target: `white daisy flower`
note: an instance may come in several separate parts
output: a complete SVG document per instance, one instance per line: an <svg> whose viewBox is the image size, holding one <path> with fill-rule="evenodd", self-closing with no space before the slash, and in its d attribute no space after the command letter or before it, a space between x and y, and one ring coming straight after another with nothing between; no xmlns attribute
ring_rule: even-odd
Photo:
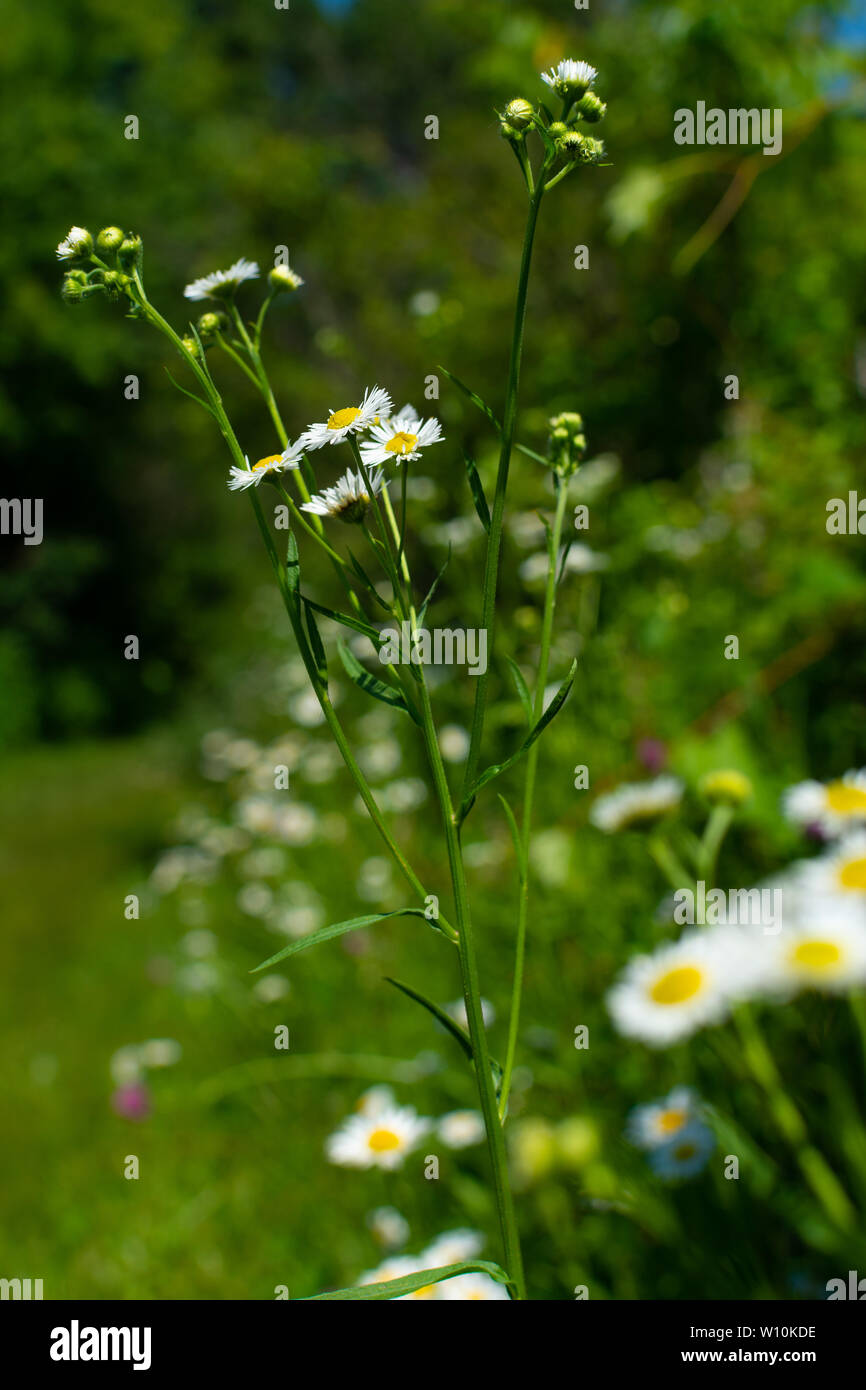
<svg viewBox="0 0 866 1390"><path fill-rule="evenodd" d="M660 776L651 781L635 784L622 784L612 792L596 799L590 811L590 821L607 834L638 825L648 823L673 811L678 807L683 793L683 784L678 778L671 776Z"/></svg>
<svg viewBox="0 0 866 1390"><path fill-rule="evenodd" d="M431 1129L431 1121L418 1116L412 1107L389 1106L370 1114L356 1114L349 1117L326 1142L326 1154L331 1162L343 1166L366 1168L378 1167L390 1171L401 1166L406 1156Z"/></svg>
<svg viewBox="0 0 866 1390"><path fill-rule="evenodd" d="M866 821L866 768L848 771L839 779L826 783L810 780L797 784L786 790L783 796L783 810L787 819L798 825L817 829L827 837L834 837L860 822Z"/></svg>
<svg viewBox="0 0 866 1390"><path fill-rule="evenodd" d="M851 897L866 902L866 829L851 832L835 843L820 857L793 866L794 887L808 897L821 898L837 895L844 897Z"/></svg>
<svg viewBox="0 0 866 1390"><path fill-rule="evenodd" d="M56 254L59 260L70 260L88 255L92 251L93 245L92 237L87 229L77 226L72 226L65 239L56 247Z"/></svg>
<svg viewBox="0 0 866 1390"><path fill-rule="evenodd" d="M230 490L242 490L252 486L258 486L267 475L297 469L300 465L300 458L304 452L298 441L279 454L272 454L261 459L250 468L248 456L246 459L247 467L243 469L236 466L231 466L228 486Z"/></svg>
<svg viewBox="0 0 866 1390"><path fill-rule="evenodd" d="M367 466L389 462L410 462L419 458L423 449L443 439L442 428L439 420L433 417L423 420L418 416L411 406L405 405L401 411L383 423L374 425L370 431L370 440L362 445L362 455Z"/></svg>
<svg viewBox="0 0 866 1390"><path fill-rule="evenodd" d="M509 1301L509 1296L504 1286L482 1272L476 1272L457 1276L442 1282L440 1286L442 1301Z"/></svg>
<svg viewBox="0 0 866 1390"><path fill-rule="evenodd" d="M842 992L866 984L866 911L853 894L851 899L831 898L802 898L794 901L795 913L786 912L786 921L781 931L774 935L755 933L752 943L761 967L761 988L766 993L788 996L806 988L828 992Z"/></svg>
<svg viewBox="0 0 866 1390"><path fill-rule="evenodd" d="M334 486L326 487L321 494L314 494L309 502L302 504L301 509L324 517L332 517L347 523L360 523L366 514L373 496L379 494L385 484L384 472L380 469L371 473L369 484L360 470L356 473L350 469Z"/></svg>
<svg viewBox="0 0 866 1390"><path fill-rule="evenodd" d="M586 62L570 59L564 59L548 73L541 73L541 79L561 97L581 97L587 89L592 87L597 76L597 70Z"/></svg>
<svg viewBox="0 0 866 1390"><path fill-rule="evenodd" d="M651 1149L659 1145L669 1144L695 1119L697 1111L697 1097L691 1089L686 1087L676 1087L663 1099L635 1107L630 1114L626 1126L626 1135L636 1147Z"/></svg>
<svg viewBox="0 0 866 1390"><path fill-rule="evenodd" d="M351 434L357 434L389 417L393 404L387 392L381 388L375 387L365 391L363 399L359 405L346 407L331 412L326 422L313 423L301 437L305 447L309 449L317 449L329 444L333 445L342 442Z"/></svg>
<svg viewBox="0 0 866 1390"><path fill-rule="evenodd" d="M752 992L760 970L757 946L737 927L690 930L677 943L665 945L651 956L633 957L607 997L607 1007L620 1034L638 1038L651 1046L666 1047L727 1016L731 1002Z"/></svg>
<svg viewBox="0 0 866 1390"><path fill-rule="evenodd" d="M445 1115L438 1121L437 1132L442 1142L452 1149L460 1149L472 1146L483 1141L485 1134L483 1118L480 1112L472 1110L458 1110Z"/></svg>
<svg viewBox="0 0 866 1390"><path fill-rule="evenodd" d="M184 288L184 295L187 299L197 301L210 298L223 299L231 296L242 282L259 277L260 271L257 263L241 258L228 269L217 271L193 281Z"/></svg>
<svg viewBox="0 0 866 1390"><path fill-rule="evenodd" d="M410 1230L409 1223L399 1210L391 1206L381 1206L370 1212L367 1218L367 1224L380 1245L390 1250L400 1249L409 1238Z"/></svg>
<svg viewBox="0 0 866 1390"><path fill-rule="evenodd" d="M649 1154L650 1164L657 1175L668 1181L674 1181L696 1175L705 1167L715 1146L715 1139L711 1129L700 1123L691 1123L683 1128L671 1141L654 1147Z"/></svg>
<svg viewBox="0 0 866 1390"><path fill-rule="evenodd" d="M459 1228L442 1234L431 1243L420 1257L420 1268L439 1268L459 1262L473 1259L479 1255L484 1245L484 1235L469 1228Z"/></svg>

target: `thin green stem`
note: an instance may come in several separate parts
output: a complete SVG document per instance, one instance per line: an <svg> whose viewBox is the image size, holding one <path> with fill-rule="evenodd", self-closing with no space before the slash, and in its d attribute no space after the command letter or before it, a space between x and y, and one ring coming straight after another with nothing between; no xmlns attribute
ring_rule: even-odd
<svg viewBox="0 0 866 1390"><path fill-rule="evenodd" d="M526 1297L521 1248L508 1172L504 1136L497 1107L496 1092L483 1017L477 961L459 833L437 736L427 683L422 680L421 691L423 727L426 747L443 823L456 913L463 994L472 1048L475 1074L490 1158L499 1223L505 1257L505 1265L519 1300Z"/></svg>
<svg viewBox="0 0 866 1390"><path fill-rule="evenodd" d="M508 1036L498 1113L503 1121L506 1114L517 1045L524 972L529 895L529 853L534 795L540 743L536 741L530 749L527 758L521 831L521 841L523 849L520 877L515 958ZM568 490L566 481L556 479L557 495L555 516L549 543L548 570L543 615L540 654L533 708L533 725L540 719L544 711L544 695L547 681L556 597L557 573Z"/></svg>
<svg viewBox="0 0 866 1390"><path fill-rule="evenodd" d="M500 454L487 545L483 586L481 627L487 634L488 649L492 651L495 608L505 503L511 455L514 442L527 293L533 244L538 215L543 193L543 183L541 175L535 191L530 197L519 273L505 403L501 433ZM488 692L489 666L477 679L470 737L461 801L465 800L476 779L481 749Z"/></svg>
<svg viewBox="0 0 866 1390"><path fill-rule="evenodd" d="M719 852L726 834L733 820L735 812L732 806L724 804L716 804L711 811L700 844L697 857L697 877L709 887L713 885Z"/></svg>

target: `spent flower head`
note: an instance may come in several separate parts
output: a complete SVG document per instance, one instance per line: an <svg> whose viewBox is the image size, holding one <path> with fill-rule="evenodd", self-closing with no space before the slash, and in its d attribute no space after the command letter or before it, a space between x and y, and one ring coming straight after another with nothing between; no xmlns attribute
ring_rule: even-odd
<svg viewBox="0 0 866 1390"><path fill-rule="evenodd" d="M371 472L368 482L361 471L354 472L350 469L334 486L324 488L322 493L313 495L309 502L302 504L301 510L325 517L331 517L346 523L360 524L364 520L373 496L381 492L385 482L383 470Z"/></svg>
<svg viewBox="0 0 866 1390"><path fill-rule="evenodd" d="M303 279L287 265L274 266L269 272L268 277L269 284L273 293L291 292L301 287L304 283Z"/></svg>

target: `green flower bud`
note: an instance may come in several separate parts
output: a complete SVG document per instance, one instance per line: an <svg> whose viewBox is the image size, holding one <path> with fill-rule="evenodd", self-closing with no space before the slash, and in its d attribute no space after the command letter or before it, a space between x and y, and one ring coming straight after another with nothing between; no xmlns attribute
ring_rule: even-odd
<svg viewBox="0 0 866 1390"><path fill-rule="evenodd" d="M141 266L143 249L143 245L140 237L134 234L125 236L118 248L117 255L118 263L123 270L130 271L137 269Z"/></svg>
<svg viewBox="0 0 866 1390"><path fill-rule="evenodd" d="M569 127L563 122L557 121L551 123L548 129L549 135L556 141L568 133Z"/></svg>
<svg viewBox="0 0 866 1390"><path fill-rule="evenodd" d="M61 297L68 303L73 304L81 302L86 294L86 284L75 278L70 274L65 277L61 290Z"/></svg>
<svg viewBox="0 0 866 1390"><path fill-rule="evenodd" d="M513 127L507 121L502 120L500 124L500 135L511 143L515 145L524 141L524 132Z"/></svg>
<svg viewBox="0 0 866 1390"><path fill-rule="evenodd" d="M585 455L586 443L581 415L576 412L566 412L551 418L549 422L548 455L553 469L562 479L571 476L578 468Z"/></svg>
<svg viewBox="0 0 866 1390"><path fill-rule="evenodd" d="M587 91L576 104L576 109L585 121L592 123L598 122L604 117L607 108L605 103L592 91Z"/></svg>
<svg viewBox="0 0 866 1390"><path fill-rule="evenodd" d="M304 283L303 279L298 275L287 265L280 265L272 268L269 273L268 278L272 293L291 292L301 287Z"/></svg>
<svg viewBox="0 0 866 1390"><path fill-rule="evenodd" d="M557 143L560 151L567 159L586 164L597 164L604 153L604 147L602 142L592 137L586 136L578 131L568 131Z"/></svg>
<svg viewBox="0 0 866 1390"><path fill-rule="evenodd" d="M531 103L523 98L516 98L507 105L504 114L504 121L510 125L514 130L525 130L531 123L535 112Z"/></svg>
<svg viewBox="0 0 866 1390"><path fill-rule="evenodd" d="M199 345L194 337L186 334L181 340L183 347L193 356L198 358L200 355Z"/></svg>
<svg viewBox="0 0 866 1390"><path fill-rule="evenodd" d="M209 342L228 325L228 319L225 314L214 312L206 312L200 317L196 326L199 336L203 343Z"/></svg>
<svg viewBox="0 0 866 1390"><path fill-rule="evenodd" d="M117 251L124 240L124 234L122 230L115 226L110 226L102 229L97 236L97 248L102 251L111 252Z"/></svg>
<svg viewBox="0 0 866 1390"><path fill-rule="evenodd" d="M129 276L110 269L102 274L102 282L111 299L116 300L120 299L132 282Z"/></svg>

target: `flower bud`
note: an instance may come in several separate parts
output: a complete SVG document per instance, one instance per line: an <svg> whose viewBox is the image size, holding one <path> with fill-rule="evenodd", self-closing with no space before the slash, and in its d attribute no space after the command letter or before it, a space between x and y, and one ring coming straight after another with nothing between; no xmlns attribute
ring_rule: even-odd
<svg viewBox="0 0 866 1390"><path fill-rule="evenodd" d="M129 276L113 270L108 270L102 274L102 283L112 300L118 300L126 291L128 286L132 283Z"/></svg>
<svg viewBox="0 0 866 1390"><path fill-rule="evenodd" d="M699 782L699 791L711 803L735 807L741 805L751 797L753 790L751 781L745 775L734 769L721 769L705 774Z"/></svg>
<svg viewBox="0 0 866 1390"><path fill-rule="evenodd" d="M531 124L534 114L534 109L531 103L523 98L517 98L508 103L504 113L504 121L515 130L524 130Z"/></svg>
<svg viewBox="0 0 866 1390"><path fill-rule="evenodd" d="M140 237L134 234L125 236L118 248L117 255L118 263L123 270L131 271L139 268L142 260L143 245Z"/></svg>
<svg viewBox="0 0 866 1390"><path fill-rule="evenodd" d="M503 119L500 124L500 135L513 144L518 144L524 141L524 132L515 128Z"/></svg>
<svg viewBox="0 0 866 1390"><path fill-rule="evenodd" d="M269 272L268 278L272 293L291 292L297 289L304 284L304 280L287 265L279 265L272 268Z"/></svg>
<svg viewBox="0 0 866 1390"><path fill-rule="evenodd" d="M199 336L203 343L211 342L215 336L224 330L228 325L228 319L225 314L214 312L205 312L199 319L196 326Z"/></svg>
<svg viewBox="0 0 866 1390"><path fill-rule="evenodd" d="M89 231L85 228L73 226L64 240L57 246L56 255L62 261L70 261L88 259L93 253L93 240Z"/></svg>
<svg viewBox="0 0 866 1390"><path fill-rule="evenodd" d="M61 290L61 297L68 303L73 304L81 302L86 294L86 281L84 282L75 278L70 274L65 277Z"/></svg>
<svg viewBox="0 0 866 1390"><path fill-rule="evenodd" d="M556 121L551 123L547 130L549 134L556 142L568 133L569 128L563 121Z"/></svg>
<svg viewBox="0 0 866 1390"><path fill-rule="evenodd" d="M578 468L585 455L586 445L581 414L575 412L566 412L549 419L548 455L553 469L562 479L571 476Z"/></svg>
<svg viewBox="0 0 866 1390"><path fill-rule="evenodd" d="M587 91L577 103L576 109L586 122L595 123L603 119L607 108L605 103L592 91Z"/></svg>
<svg viewBox="0 0 866 1390"><path fill-rule="evenodd" d="M118 250L124 240L124 234L122 230L115 226L110 226L102 229L97 236L97 248L102 251L113 252Z"/></svg>
<svg viewBox="0 0 866 1390"><path fill-rule="evenodd" d="M198 358L200 355L199 345L195 338L190 335L185 335L181 340L182 345L186 351L194 357Z"/></svg>

